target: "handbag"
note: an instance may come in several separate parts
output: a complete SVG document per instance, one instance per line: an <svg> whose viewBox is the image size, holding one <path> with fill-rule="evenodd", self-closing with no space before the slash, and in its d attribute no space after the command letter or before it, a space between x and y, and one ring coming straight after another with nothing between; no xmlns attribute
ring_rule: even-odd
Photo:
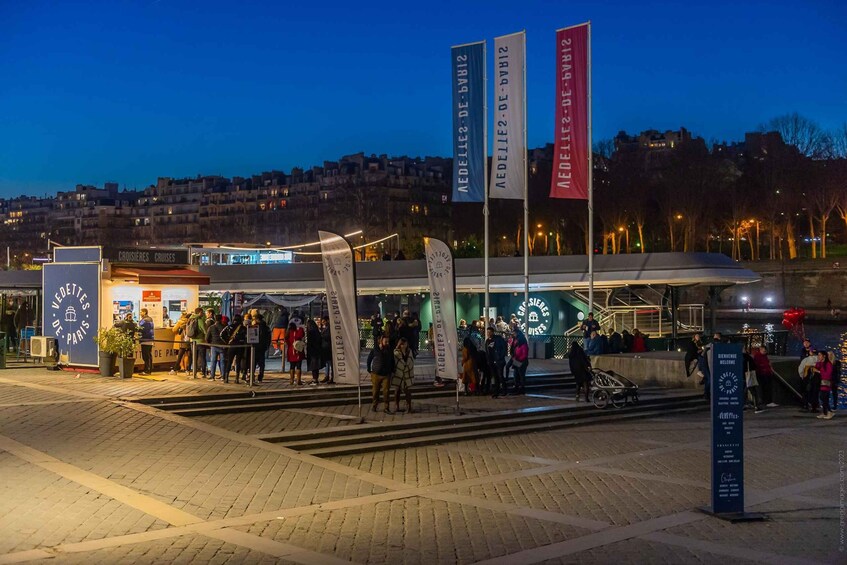
<svg viewBox="0 0 847 565"><path fill-rule="evenodd" d="M755 371L751 370L746 372L746 387L748 388L755 387L759 385Z"/></svg>

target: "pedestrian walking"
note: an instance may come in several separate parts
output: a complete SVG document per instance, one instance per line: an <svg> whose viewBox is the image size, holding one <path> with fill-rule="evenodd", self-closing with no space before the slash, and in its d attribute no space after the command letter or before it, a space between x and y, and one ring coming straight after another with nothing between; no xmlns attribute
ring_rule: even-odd
<svg viewBox="0 0 847 565"><path fill-rule="evenodd" d="M235 383L240 385L240 378L245 371L244 358L246 339L246 329L243 324L243 318L239 315L234 315L231 323L221 332L221 338L227 346L224 357L223 381L228 384L230 371L234 369L235 373Z"/></svg>
<svg viewBox="0 0 847 565"><path fill-rule="evenodd" d="M746 346L742 348L743 356L743 368L745 376L745 382L746 396L748 396L756 414L763 411L761 407L760 392L760 383L757 377L757 371L754 356L750 355L748 348Z"/></svg>
<svg viewBox="0 0 847 565"><path fill-rule="evenodd" d="M184 372L188 373L188 370L184 368L184 362L187 361L187 366L191 365L191 352L189 348L190 341L185 334L186 327L191 316L187 312L183 312L173 329L174 335L174 347L178 352L177 359L168 374L175 375L179 372Z"/></svg>
<svg viewBox="0 0 847 565"><path fill-rule="evenodd" d="M332 349L332 336L330 327L329 316L324 316L321 320L320 334L321 336L321 352L322 362L325 368L325 378L320 382L334 384L334 369Z"/></svg>
<svg viewBox="0 0 847 565"><path fill-rule="evenodd" d="M526 337L522 331L518 329L516 332L516 343L512 363L514 374L515 385L513 394L520 395L525 393L525 381L528 364L528 342Z"/></svg>
<svg viewBox="0 0 847 565"><path fill-rule="evenodd" d="M756 377L761 395L761 400L763 405L773 408L779 406L774 402L773 395L773 388L774 372L767 354L767 348L764 346L754 349L753 358Z"/></svg>

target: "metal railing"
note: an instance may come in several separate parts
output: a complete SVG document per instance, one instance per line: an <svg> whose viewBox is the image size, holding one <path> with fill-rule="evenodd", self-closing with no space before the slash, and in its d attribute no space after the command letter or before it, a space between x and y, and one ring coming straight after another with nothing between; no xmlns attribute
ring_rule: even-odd
<svg viewBox="0 0 847 565"><path fill-rule="evenodd" d="M733 343L742 343L750 350L755 347L766 346L769 355L785 355L787 351L789 332L781 330L772 332L752 332L724 335L723 338ZM584 347L584 338L581 334L551 334L528 336L531 354L535 351L535 344L543 344L545 357L557 359L565 359L573 341ZM648 337L645 341L649 351L684 351L691 340L691 335L675 339L667 337ZM360 329L360 340L363 349L371 349L374 345L373 335L371 329ZM428 345L426 334L422 332L419 346L421 351L426 351ZM467 332L459 331L458 342L460 346Z"/></svg>

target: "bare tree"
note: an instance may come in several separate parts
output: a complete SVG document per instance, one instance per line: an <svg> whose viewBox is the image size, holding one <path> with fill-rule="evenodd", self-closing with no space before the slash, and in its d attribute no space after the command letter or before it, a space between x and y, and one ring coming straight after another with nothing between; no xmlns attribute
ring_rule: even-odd
<svg viewBox="0 0 847 565"><path fill-rule="evenodd" d="M829 134L831 145L831 157L838 159L843 159L847 158L847 122L844 122L841 126L837 128Z"/></svg>
<svg viewBox="0 0 847 565"><path fill-rule="evenodd" d="M795 112L773 118L765 124L760 125L760 131L778 131L785 142L797 148L803 155L814 158L821 158L826 156L830 145L830 139L827 133L814 121Z"/></svg>

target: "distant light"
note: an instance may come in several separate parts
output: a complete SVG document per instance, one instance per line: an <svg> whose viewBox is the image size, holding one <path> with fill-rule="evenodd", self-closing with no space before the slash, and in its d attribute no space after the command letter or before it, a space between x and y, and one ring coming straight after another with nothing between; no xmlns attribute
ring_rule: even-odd
<svg viewBox="0 0 847 565"><path fill-rule="evenodd" d="M746 302L748 299L748 297L746 296L741 296L741 300Z"/></svg>
<svg viewBox="0 0 847 565"><path fill-rule="evenodd" d="M765 298L765 302L768 303L772 303L773 301L773 297L771 296L766 296Z"/></svg>
<svg viewBox="0 0 847 565"><path fill-rule="evenodd" d="M578 320L581 321L585 318L585 314L584 313L580 311L577 315Z"/></svg>

